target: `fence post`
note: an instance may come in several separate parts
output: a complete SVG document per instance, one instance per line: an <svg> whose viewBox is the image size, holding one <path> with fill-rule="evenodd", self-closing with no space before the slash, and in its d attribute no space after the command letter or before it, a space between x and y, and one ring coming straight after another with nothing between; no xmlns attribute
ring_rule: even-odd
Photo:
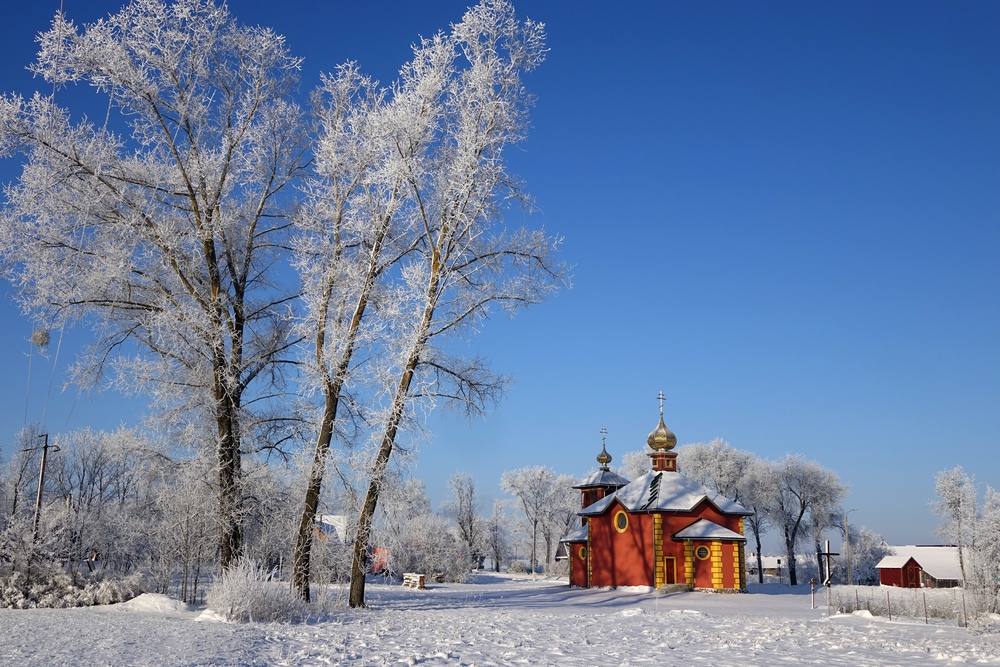
<svg viewBox="0 0 1000 667"><path fill-rule="evenodd" d="M891 611L891 602L889 590L887 588L886 592L887 600L887 608L888 620L890 621L892 620Z"/></svg>
<svg viewBox="0 0 1000 667"><path fill-rule="evenodd" d="M925 624L929 624L928 613L927 609L926 596L926 591L923 591L923 603L925 615Z"/></svg>

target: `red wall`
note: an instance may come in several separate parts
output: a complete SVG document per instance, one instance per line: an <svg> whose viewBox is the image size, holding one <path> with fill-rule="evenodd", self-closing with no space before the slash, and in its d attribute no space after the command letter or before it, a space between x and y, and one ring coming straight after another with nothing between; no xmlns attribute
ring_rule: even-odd
<svg viewBox="0 0 1000 667"><path fill-rule="evenodd" d="M648 514L630 514L628 528L620 534L613 525L614 517L622 506L616 501L603 514L591 518L591 553L592 586L650 586L653 582L654 561L653 528L652 516Z"/></svg>
<svg viewBox="0 0 1000 667"><path fill-rule="evenodd" d="M900 568L884 568L880 569L880 584L887 586L915 588L920 587L920 575L921 567L911 558Z"/></svg>
<svg viewBox="0 0 1000 667"><path fill-rule="evenodd" d="M574 586L587 587L587 577L586 542L568 543L569 552L570 574L570 584ZM581 558L581 548L584 552Z"/></svg>

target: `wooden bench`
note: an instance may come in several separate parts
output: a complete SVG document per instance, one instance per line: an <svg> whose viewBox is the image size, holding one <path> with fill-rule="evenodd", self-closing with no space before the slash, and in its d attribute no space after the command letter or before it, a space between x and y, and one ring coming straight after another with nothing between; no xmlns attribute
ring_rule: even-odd
<svg viewBox="0 0 1000 667"><path fill-rule="evenodd" d="M403 578L403 586L405 587L417 589L425 589L425 575L416 573L404 573Z"/></svg>

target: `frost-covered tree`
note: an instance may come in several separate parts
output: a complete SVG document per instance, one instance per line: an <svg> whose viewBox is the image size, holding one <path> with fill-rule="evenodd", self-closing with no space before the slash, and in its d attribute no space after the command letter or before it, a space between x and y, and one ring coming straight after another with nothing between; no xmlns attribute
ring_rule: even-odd
<svg viewBox="0 0 1000 667"><path fill-rule="evenodd" d="M785 459L773 465L775 477L767 512L773 525L781 531L788 563L790 585L797 585L795 549L809 525L811 511L823 512L828 510L830 497L837 494L836 488L840 487L842 495L842 486L836 474L815 462L806 459L800 455L788 455Z"/></svg>
<svg viewBox="0 0 1000 667"><path fill-rule="evenodd" d="M853 582L847 582L847 567L841 573L843 582L863 585L874 586L879 584L879 573L876 566L885 556L891 554L891 549L887 547L882 536L863 526L857 528L850 526L849 531L851 564L850 569Z"/></svg>
<svg viewBox="0 0 1000 667"><path fill-rule="evenodd" d="M227 567L241 551L241 453L254 402L266 407L269 387L279 380L288 342L285 304L290 296L276 284L275 274L288 223L288 192L303 163L304 135L292 93L297 83L298 60L290 56L281 37L268 29L240 25L213 0L136 0L114 15L80 29L60 12L39 39L40 50L32 71L57 87L76 82L89 84L107 99L106 122L74 121L53 95L5 96L0 100L0 157L24 156L23 173L8 189L0 221L0 261L23 306L46 327L79 320L94 324L95 338L90 354L78 361L75 379L88 384L107 377L118 388L150 395L157 407L211 422L212 441L200 443L215 451L220 560Z"/></svg>
<svg viewBox="0 0 1000 667"><path fill-rule="evenodd" d="M534 572L537 566L537 541L539 529L546 516L556 488L557 475L552 469L544 466L530 466L511 471L507 471L502 474L500 482L501 489L515 497L523 510L528 534L531 542L530 559L531 572Z"/></svg>
<svg viewBox="0 0 1000 667"><path fill-rule="evenodd" d="M510 536L507 527L507 518L505 514L505 502L498 499L493 502L491 514L485 523L484 532L484 539L486 552L493 562L493 568L495 572L500 572L501 564L509 558L510 544Z"/></svg>
<svg viewBox="0 0 1000 667"><path fill-rule="evenodd" d="M477 569L481 568L484 552L485 522L478 512L475 480L467 473L458 472L448 480L448 486L453 495L446 501L444 508L445 514L454 520L457 528L459 539L470 555L473 564Z"/></svg>
<svg viewBox="0 0 1000 667"><path fill-rule="evenodd" d="M980 613L1000 613L1000 492L987 486L983 503L978 514L973 531L973 546L969 551L969 582L977 599Z"/></svg>
<svg viewBox="0 0 1000 667"><path fill-rule="evenodd" d="M422 151L421 145L401 146L397 140L415 120L401 102L360 74L355 64L345 64L325 79L315 98L319 134L306 201L298 218L299 234L295 241L295 265L303 279L302 300L306 313L300 324L301 336L313 344L303 374L308 386L317 388L322 398L312 465L308 473L294 556L293 585L300 597L308 601L311 539L329 453L350 374L358 356L365 358L374 353L383 333L376 303L384 289L388 270L400 260L415 241L411 217L397 214L405 201L404 173L397 169L396 151Z"/></svg>
<svg viewBox="0 0 1000 667"><path fill-rule="evenodd" d="M505 203L521 196L505 166L503 151L523 138L530 99L521 81L521 74L536 67L544 58L544 30L540 24L517 21L512 7L502 0L486 0L467 11L461 22L416 46L413 60L405 66L393 99L413 122L402 124L394 140L398 147L394 168L404 175L406 215L413 218L418 242L400 265L397 280L385 299L386 347L382 367L373 369L378 385L384 388L384 409L372 416L376 424L375 453L360 515L354 553L349 603L355 607L364 605L364 561L382 482L399 433L419 406L429 410L435 399L443 399L472 416L479 413L501 396L508 379L493 374L483 360L454 358L445 344L450 338L473 333L494 306L511 312L543 300L563 281L562 268L552 262L556 241L541 231L504 231L498 226Z"/></svg>
<svg viewBox="0 0 1000 667"><path fill-rule="evenodd" d="M546 567L551 567L558 542L560 538L579 526L579 518L577 514L579 510L580 496L579 490L572 488L577 479L570 475L560 475L554 481L549 500L542 515L540 526L543 540L545 544L545 561Z"/></svg>
<svg viewBox="0 0 1000 667"><path fill-rule="evenodd" d="M966 574L963 549L972 545L973 531L977 516L977 496L974 478L968 475L960 465L952 469L940 471L935 477L935 490L939 500L932 502L933 511L943 518L938 533L959 547L959 563L964 586L966 579Z"/></svg>
<svg viewBox="0 0 1000 667"><path fill-rule="evenodd" d="M761 537L771 525L770 520L771 512L770 508L774 498L774 490L777 485L775 468L766 461L756 458L750 461L738 486L739 490L740 503L754 514L745 517L745 525L753 534L755 545L755 552L759 558L762 554ZM758 567L758 583L764 584L763 567Z"/></svg>
<svg viewBox="0 0 1000 667"><path fill-rule="evenodd" d="M734 448L722 438L716 438L707 443L697 443L684 445L677 450L678 456L677 463L679 468L686 476L707 486L723 496L739 501L740 483L754 457L751 453Z"/></svg>
<svg viewBox="0 0 1000 667"><path fill-rule="evenodd" d="M651 460L646 451L629 451L622 455L620 465L612 468L616 473L630 480L633 480L651 471Z"/></svg>

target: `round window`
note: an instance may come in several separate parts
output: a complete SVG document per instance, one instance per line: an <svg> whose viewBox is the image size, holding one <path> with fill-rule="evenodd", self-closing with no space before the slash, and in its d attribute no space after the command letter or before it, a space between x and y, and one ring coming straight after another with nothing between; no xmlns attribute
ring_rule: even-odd
<svg viewBox="0 0 1000 667"><path fill-rule="evenodd" d="M626 531L628 527L628 516L625 511L619 510L621 511L617 512L614 518L614 525L616 530L620 533L622 533Z"/></svg>
<svg viewBox="0 0 1000 667"><path fill-rule="evenodd" d="M586 547L582 546L581 546L578 551L578 555L580 560L586 560L587 555L587 551Z"/></svg>
<svg viewBox="0 0 1000 667"><path fill-rule="evenodd" d="M710 554L710 551L708 547L703 545L696 547L695 554L699 559L704 560L708 558Z"/></svg>

